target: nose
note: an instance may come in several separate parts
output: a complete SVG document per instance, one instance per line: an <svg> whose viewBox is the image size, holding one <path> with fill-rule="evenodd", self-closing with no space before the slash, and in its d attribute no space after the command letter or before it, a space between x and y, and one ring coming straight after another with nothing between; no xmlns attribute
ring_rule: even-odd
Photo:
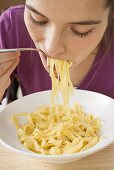
<svg viewBox="0 0 114 170"><path fill-rule="evenodd" d="M57 57L61 54L64 53L66 48L64 42L63 43L63 38L64 38L62 34L62 31L59 30L53 26L54 27L49 28L46 32L45 37L45 48L48 56L53 57L51 58L56 57Z"/></svg>

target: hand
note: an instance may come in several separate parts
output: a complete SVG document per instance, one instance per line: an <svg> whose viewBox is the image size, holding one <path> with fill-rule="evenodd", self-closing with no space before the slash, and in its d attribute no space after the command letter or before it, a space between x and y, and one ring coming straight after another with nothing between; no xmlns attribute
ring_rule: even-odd
<svg viewBox="0 0 114 170"><path fill-rule="evenodd" d="M0 53L0 101L2 100L5 90L8 88L11 82L10 77L11 74L17 66L20 60L20 52L12 52L8 53Z"/></svg>

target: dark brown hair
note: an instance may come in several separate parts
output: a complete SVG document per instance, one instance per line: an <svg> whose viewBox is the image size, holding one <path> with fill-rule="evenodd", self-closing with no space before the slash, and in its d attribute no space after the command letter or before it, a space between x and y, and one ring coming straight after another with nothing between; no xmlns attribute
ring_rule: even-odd
<svg viewBox="0 0 114 170"><path fill-rule="evenodd" d="M114 0L106 0L106 8L109 8L110 9L109 16L109 24L111 27L112 25L114 29Z"/></svg>
<svg viewBox="0 0 114 170"><path fill-rule="evenodd" d="M112 41L114 38L114 0L105 0L106 2L105 7L110 9L109 14L109 18L107 28L103 37L103 41L102 42L104 41L105 49L104 47L105 51L104 50L105 54L108 54Z"/></svg>
<svg viewBox="0 0 114 170"><path fill-rule="evenodd" d="M111 7L109 8L114 9L114 0L106 0L106 7Z"/></svg>

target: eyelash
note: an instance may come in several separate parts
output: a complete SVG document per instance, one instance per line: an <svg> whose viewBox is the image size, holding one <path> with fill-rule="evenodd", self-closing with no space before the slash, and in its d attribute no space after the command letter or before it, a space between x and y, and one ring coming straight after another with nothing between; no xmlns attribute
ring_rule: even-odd
<svg viewBox="0 0 114 170"><path fill-rule="evenodd" d="M92 33L93 29L90 30L84 33L80 33L72 29L73 33L74 34L80 38L86 38L87 37Z"/></svg>
<svg viewBox="0 0 114 170"><path fill-rule="evenodd" d="M35 20L31 17L32 22L36 25L41 26L43 26L47 24L48 22L49 21L45 21L39 22Z"/></svg>
<svg viewBox="0 0 114 170"><path fill-rule="evenodd" d="M80 38L86 38L86 37L90 35L88 34L91 34L93 30L92 29L87 32L83 33L80 33L72 29L71 29L74 35L78 36ZM40 26L44 26L49 22L47 21L39 22L35 20L31 17L32 22L36 25Z"/></svg>

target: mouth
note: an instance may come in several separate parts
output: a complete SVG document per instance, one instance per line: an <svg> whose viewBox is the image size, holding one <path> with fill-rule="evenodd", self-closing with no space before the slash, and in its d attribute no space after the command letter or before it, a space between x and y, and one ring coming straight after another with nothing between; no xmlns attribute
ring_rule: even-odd
<svg viewBox="0 0 114 170"><path fill-rule="evenodd" d="M50 73L50 64L48 59L51 58L45 54L42 50L39 50L40 57L43 65L47 72ZM54 67L54 71L53 69L55 77L55 78L59 79L59 77L56 70L55 65ZM73 64L73 63L69 61L67 62L70 62L70 70L72 68Z"/></svg>
<svg viewBox="0 0 114 170"><path fill-rule="evenodd" d="M50 58L44 53L44 52L40 50L39 52L43 65L47 71L49 74L50 72L50 64L48 59ZM58 77L57 72L55 66L54 68L54 74L57 79Z"/></svg>

